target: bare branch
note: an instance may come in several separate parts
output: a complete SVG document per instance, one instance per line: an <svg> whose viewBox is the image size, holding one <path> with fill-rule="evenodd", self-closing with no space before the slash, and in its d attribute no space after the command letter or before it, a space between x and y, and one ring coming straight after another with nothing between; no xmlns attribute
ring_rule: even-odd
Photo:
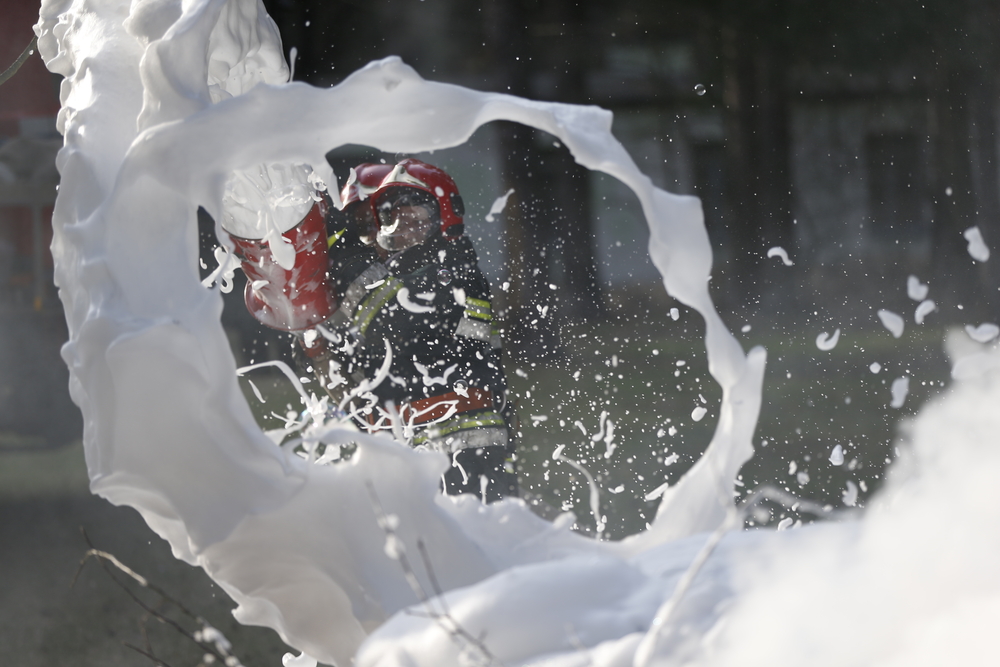
<svg viewBox="0 0 1000 667"><path fill-rule="evenodd" d="M395 552L395 558L403 571L405 579L421 603L427 604L428 596L408 561L404 545L397 537L391 520L385 513L373 483L368 479L366 483L378 524L386 534L388 544L390 541Z"/></svg>
<svg viewBox="0 0 1000 667"><path fill-rule="evenodd" d="M431 599L420 583L408 560L403 543L398 538L395 531L395 521L385 513L372 482L369 479L366 483L378 524L384 531L393 551L392 557L399 563L407 581L425 607L427 611L405 610L406 614L433 619L462 648L475 650L485 661L486 665L503 666L488 649L484 643L485 633L479 638L472 635L461 626L448 612L441 588L435 574L425 545L422 539L417 539L417 546L434 593L434 598L444 611L439 613L431 605Z"/></svg>
<svg viewBox="0 0 1000 667"><path fill-rule="evenodd" d="M122 641L122 644L126 647L148 658L158 667L171 667L171 666L154 655L127 642Z"/></svg>
<svg viewBox="0 0 1000 667"><path fill-rule="evenodd" d="M154 592L162 601L172 605L204 629L212 627L206 620L190 611L178 601L161 589L153 585L145 578L123 564L112 554L96 549L85 531L81 527L81 533L90 548L81 561L73 581L74 585L84 564L91 558L95 558L109 578L121 588L146 614L174 630L196 645L204 652L211 654L224 665L228 664L227 659L234 657L214 641L208 640L202 641L176 621L150 606L135 594L135 592L116 576L110 568L109 564L113 565L119 570L127 575L142 587ZM159 660L147 652L133 646L128 646L154 660Z"/></svg>
<svg viewBox="0 0 1000 667"><path fill-rule="evenodd" d="M34 54L37 44L37 36L33 36L31 41L14 62L5 70L0 75L0 86L14 75L20 68L30 55Z"/></svg>

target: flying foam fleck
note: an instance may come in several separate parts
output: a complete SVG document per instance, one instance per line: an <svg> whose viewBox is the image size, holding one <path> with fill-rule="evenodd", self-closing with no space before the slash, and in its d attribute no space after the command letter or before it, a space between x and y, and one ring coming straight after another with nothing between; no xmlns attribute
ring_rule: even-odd
<svg viewBox="0 0 1000 667"><path fill-rule="evenodd" d="M988 343L1000 334L1000 328L995 324L989 323L985 323L975 327L971 325L966 325L965 329L970 338L979 343Z"/></svg>
<svg viewBox="0 0 1000 667"><path fill-rule="evenodd" d="M891 408L900 408L904 403L908 393L909 385L909 377L904 376L894 380L891 386L891 390L892 400L890 404Z"/></svg>
<svg viewBox="0 0 1000 667"><path fill-rule="evenodd" d="M485 221L492 222L495 220L495 215L503 212L507 204L509 196L514 193L514 189L512 187L503 195L497 198L493 203L489 212L485 217Z"/></svg>
<svg viewBox="0 0 1000 667"><path fill-rule="evenodd" d="M934 301L929 299L921 302L916 309L915 314L915 320L917 324L923 324L925 317L932 312L936 310L936 306Z"/></svg>
<svg viewBox="0 0 1000 667"><path fill-rule="evenodd" d="M970 256L975 260L981 262L986 262L990 256L990 251L983 238L978 226L973 226L963 232L963 236L968 242L967 250Z"/></svg>
<svg viewBox="0 0 1000 667"><path fill-rule="evenodd" d="M817 348L823 351L828 351L834 349L839 341L840 330L839 327L831 336L827 332L823 332L818 335L816 339L816 344Z"/></svg>
<svg viewBox="0 0 1000 667"><path fill-rule="evenodd" d="M915 275L910 275L907 280L907 293L909 298L916 301L921 301L926 298L929 288L927 284L922 284Z"/></svg>
<svg viewBox="0 0 1000 667"><path fill-rule="evenodd" d="M829 459L831 463L836 466L841 466L844 462L844 454L842 446L838 443L831 452Z"/></svg>
<svg viewBox="0 0 1000 667"><path fill-rule="evenodd" d="M882 323L890 332L894 338L900 338L904 330L904 321L902 317L892 311L880 309L877 314Z"/></svg>
<svg viewBox="0 0 1000 667"><path fill-rule="evenodd" d="M785 249L779 246L771 247L767 252L767 257L770 258L776 256L780 258L785 266L793 266L794 262L790 260Z"/></svg>

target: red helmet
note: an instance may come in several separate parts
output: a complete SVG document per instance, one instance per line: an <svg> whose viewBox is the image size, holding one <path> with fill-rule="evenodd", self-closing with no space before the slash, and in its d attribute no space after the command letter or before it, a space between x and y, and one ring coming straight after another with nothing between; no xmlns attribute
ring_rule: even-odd
<svg viewBox="0 0 1000 667"><path fill-rule="evenodd" d="M463 219L464 213L464 204L454 180L442 169L413 158L408 158L395 165L383 179L372 198L374 208L378 197L391 188L402 187L414 188L428 193L436 200L440 221L440 228L446 239L454 239L460 237L464 231ZM379 212L377 207L375 211L378 220Z"/></svg>
<svg viewBox="0 0 1000 667"><path fill-rule="evenodd" d="M352 222L359 238L364 245L373 245L378 228L378 224L370 204L365 201L377 190L383 179L392 169L393 165L383 164L362 163L352 169L351 174L344 186L341 193L343 208L343 219L334 213L334 220L347 220ZM340 223L334 223L339 227ZM336 229L331 234L336 233Z"/></svg>
<svg viewBox="0 0 1000 667"><path fill-rule="evenodd" d="M356 166L352 171L352 175L343 187L341 194L343 205L345 206L356 201L362 201L375 193L384 179L393 169L393 165L364 163Z"/></svg>

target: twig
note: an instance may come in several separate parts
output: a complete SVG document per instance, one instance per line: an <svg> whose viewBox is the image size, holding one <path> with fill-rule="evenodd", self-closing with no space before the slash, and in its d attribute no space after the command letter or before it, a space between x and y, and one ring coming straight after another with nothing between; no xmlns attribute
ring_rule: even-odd
<svg viewBox="0 0 1000 667"><path fill-rule="evenodd" d="M443 593L432 566L425 544L421 538L418 538L417 545L419 552L433 590L436 597L440 599L441 605L446 615L448 612L445 602L441 597Z"/></svg>
<svg viewBox="0 0 1000 667"><path fill-rule="evenodd" d="M33 54L37 45L37 36L33 36L31 41L14 62L5 70L0 75L0 86L4 83L16 73L31 54Z"/></svg>
<svg viewBox="0 0 1000 667"><path fill-rule="evenodd" d="M211 654L224 665L229 664L234 656L214 641L210 640L201 641L176 621L151 607L140 598L113 573L109 566L113 565L141 586L155 593L164 601L176 607L179 611L198 624L204 629L212 627L205 619L189 610L180 602L158 587L152 584L144 577L122 563L112 554L95 548L85 530L81 528L81 532L89 548L81 560L71 586L75 584L84 565L92 557L96 559L109 578L121 588L149 616L170 627L196 645L203 651ZM128 646L154 660L160 660L133 646Z"/></svg>
<svg viewBox="0 0 1000 667"><path fill-rule="evenodd" d="M426 592L416 576L414 571L410 565L402 542L398 540L392 520L385 514L373 483L367 479L366 484L373 506L378 524L383 530L387 537L387 543L391 542L394 554L389 556L398 561L408 584L417 596L421 603L427 604L428 596Z"/></svg>
<svg viewBox="0 0 1000 667"><path fill-rule="evenodd" d="M422 539L417 539L417 546L436 599L444 611L440 612L432 607L430 598L417 577L408 559L403 543L398 538L395 531L395 518L390 518L385 512L372 482L368 480L366 484L372 503L378 525L382 528L392 546L390 557L398 562L410 587L424 606L427 611L407 610L406 614L435 620L457 643L461 640L466 644L458 644L464 648L468 646L479 652L488 665L504 666L487 648L482 638L477 638L463 628L448 612L440 585L432 566L426 547Z"/></svg>
<svg viewBox="0 0 1000 667"><path fill-rule="evenodd" d="M154 655L135 646L125 641L120 642L126 647L150 659L158 667L171 667L169 664L158 658Z"/></svg>
<svg viewBox="0 0 1000 667"><path fill-rule="evenodd" d="M74 579L74 583L88 557L94 557L98 559L103 559L113 564L121 571L133 579L141 586L155 593L174 606L181 612L192 620L203 625L207 624L204 618L196 614L183 605L180 601L174 598L162 589L151 583L144 577L123 564L112 554L96 549L85 530L81 528L81 532L90 549L81 561L80 566Z"/></svg>
<svg viewBox="0 0 1000 667"><path fill-rule="evenodd" d="M488 649L483 640L485 636L477 638L468 632L451 616L439 585L428 553L422 539L418 539L417 544L427 574L435 593L435 598L441 606L443 612L437 613L431 608L429 602L426 603L431 617L436 619L445 629L450 631L453 635L461 638L478 650L488 663L502 665ZM443 623L445 620L449 622L450 628Z"/></svg>

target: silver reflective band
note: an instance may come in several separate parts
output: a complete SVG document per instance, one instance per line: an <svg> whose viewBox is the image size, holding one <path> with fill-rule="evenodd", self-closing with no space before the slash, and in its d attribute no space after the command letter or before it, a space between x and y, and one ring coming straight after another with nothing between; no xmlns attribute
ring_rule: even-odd
<svg viewBox="0 0 1000 667"><path fill-rule="evenodd" d="M491 344L491 328L489 324L483 321L470 319L464 316L460 321L455 331L456 335L483 341Z"/></svg>
<svg viewBox="0 0 1000 667"><path fill-rule="evenodd" d="M507 426L501 417L492 410L474 417L463 414L427 428L418 430L413 440L413 446L423 446L440 451L453 452L461 449L494 446L506 446L509 441Z"/></svg>

